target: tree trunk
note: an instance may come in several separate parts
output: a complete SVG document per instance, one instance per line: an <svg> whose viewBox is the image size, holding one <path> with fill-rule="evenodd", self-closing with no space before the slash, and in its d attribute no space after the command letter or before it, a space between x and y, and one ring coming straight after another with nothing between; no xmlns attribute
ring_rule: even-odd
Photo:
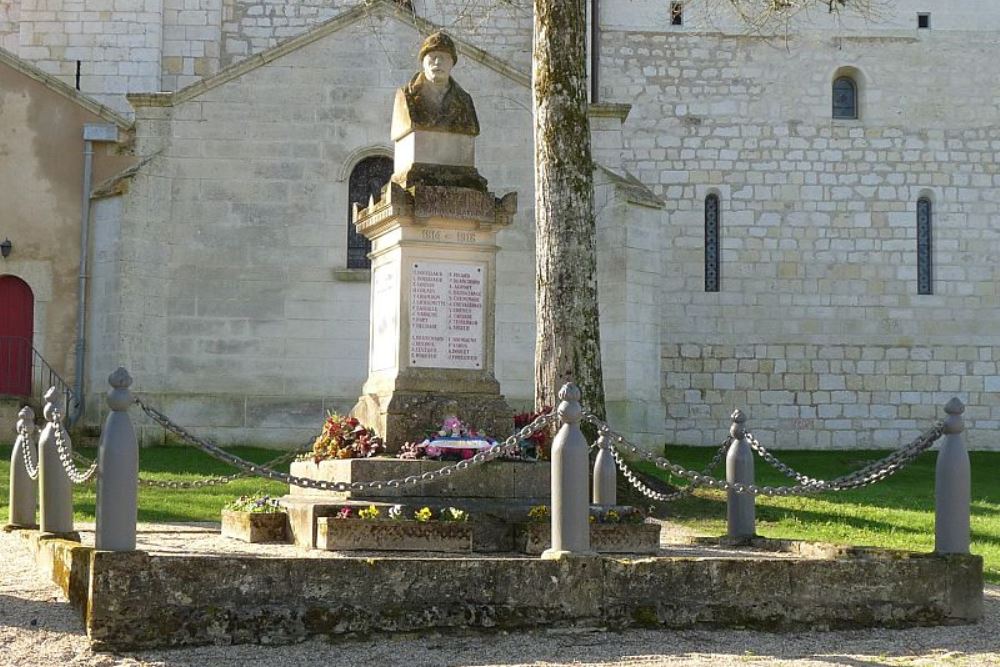
<svg viewBox="0 0 1000 667"><path fill-rule="evenodd" d="M582 391L584 407L603 417L605 413L599 330L596 264L596 235L593 200L593 174L586 88L586 13L584 0L534 0L533 73L536 245L536 303L535 406L556 405L558 388L567 381L575 382Z"/></svg>

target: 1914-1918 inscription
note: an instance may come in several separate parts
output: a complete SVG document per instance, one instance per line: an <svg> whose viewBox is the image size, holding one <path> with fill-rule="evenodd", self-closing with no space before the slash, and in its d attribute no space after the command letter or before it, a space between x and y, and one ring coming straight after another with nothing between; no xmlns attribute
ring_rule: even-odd
<svg viewBox="0 0 1000 667"><path fill-rule="evenodd" d="M411 267L410 304L410 366L467 369L483 369L483 338L484 294L486 266L479 264L417 261Z"/></svg>

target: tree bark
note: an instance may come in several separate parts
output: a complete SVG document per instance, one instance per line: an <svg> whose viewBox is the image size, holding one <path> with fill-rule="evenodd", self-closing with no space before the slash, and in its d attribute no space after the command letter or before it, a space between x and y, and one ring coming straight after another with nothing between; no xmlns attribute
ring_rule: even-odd
<svg viewBox="0 0 1000 667"><path fill-rule="evenodd" d="M596 235L593 198L593 170L588 113L586 66L586 12L584 0L534 0L533 69L532 81L534 116L536 249L536 305L535 406L557 405L557 393L563 382L574 381L582 391L584 407L604 418L604 395L600 348L596 262Z"/></svg>

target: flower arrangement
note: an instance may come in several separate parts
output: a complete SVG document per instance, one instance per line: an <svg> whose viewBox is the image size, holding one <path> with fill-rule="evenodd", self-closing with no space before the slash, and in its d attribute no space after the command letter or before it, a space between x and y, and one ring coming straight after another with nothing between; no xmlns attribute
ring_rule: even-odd
<svg viewBox="0 0 1000 667"><path fill-rule="evenodd" d="M307 460L311 459L316 463L329 459L369 458L385 451L384 441L371 429L364 426L354 417L340 415L330 412L325 420L321 434L314 440L312 453L304 455L302 459Z"/></svg>
<svg viewBox="0 0 1000 667"><path fill-rule="evenodd" d="M273 513L284 512L284 508L281 506L276 498L272 498L268 495L257 494L252 496L241 496L225 505L223 509L228 511L245 512L258 514L263 513Z"/></svg>
<svg viewBox="0 0 1000 667"><path fill-rule="evenodd" d="M524 457L544 460L548 458L552 437L551 429L547 427L539 430L520 442ZM515 414L513 418L515 428L519 430L530 424L540 416L548 414L552 411L552 406L544 406L540 411L528 412Z"/></svg>
<svg viewBox="0 0 1000 667"><path fill-rule="evenodd" d="M420 523L424 523L436 520L443 522L464 522L468 520L469 516L467 512L455 507L448 507L439 511L436 516L434 511L430 508L425 506L415 511L412 515L412 519ZM368 521L379 520L384 516L382 512L375 504L356 511L352 507L346 506L342 507L335 516L336 519L351 519L355 518ZM389 508L385 513L385 518L391 521L403 521L406 517L403 505L397 504Z"/></svg>
<svg viewBox="0 0 1000 667"><path fill-rule="evenodd" d="M461 460L470 458L480 451L487 449L496 442L492 439L482 434L472 427L464 423L455 416L449 416L444 419L440 428L429 434L428 438L419 443L406 442L401 448L398 458L409 459Z"/></svg>

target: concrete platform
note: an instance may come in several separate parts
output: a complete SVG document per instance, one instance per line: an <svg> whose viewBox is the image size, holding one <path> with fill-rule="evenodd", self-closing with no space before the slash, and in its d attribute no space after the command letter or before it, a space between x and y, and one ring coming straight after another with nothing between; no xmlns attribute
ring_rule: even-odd
<svg viewBox="0 0 1000 667"><path fill-rule="evenodd" d="M93 550L91 533L82 530L83 544L40 537L36 530L19 531L34 552L39 566L61 586L74 606L84 613L87 632L95 648L114 650L191 645L244 643L279 644L315 637L470 628L519 629L551 626L628 627L753 627L771 630L846 628L975 623L982 615L982 559L976 556L938 556L760 539L745 547L723 547L716 543L667 544L653 557L597 557L552 561L520 556L444 556L341 553L299 549L290 545L252 545L219 537L217 526L145 525L140 532L139 552L100 552Z"/></svg>

